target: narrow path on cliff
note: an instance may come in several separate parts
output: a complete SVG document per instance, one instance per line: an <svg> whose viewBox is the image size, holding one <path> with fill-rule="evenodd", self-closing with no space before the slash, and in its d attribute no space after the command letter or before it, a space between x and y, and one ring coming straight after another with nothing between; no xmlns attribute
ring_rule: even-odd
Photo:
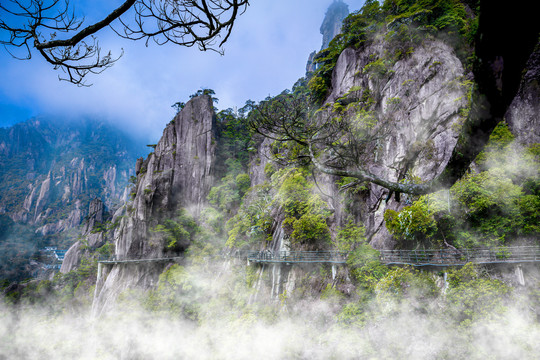
<svg viewBox="0 0 540 360"><path fill-rule="evenodd" d="M380 250L380 261L387 265L438 266L462 266L470 262L478 264L512 264L536 262L540 262L540 246L521 246L517 247L498 247L482 249L452 249L430 250ZM349 252L327 251L262 251L238 250L226 255L220 255L216 257L241 259L256 263L282 263L286 264L303 263L319 263L346 264ZM120 259L114 258L98 260L103 264L127 264L176 261L185 257L175 257L140 259Z"/></svg>

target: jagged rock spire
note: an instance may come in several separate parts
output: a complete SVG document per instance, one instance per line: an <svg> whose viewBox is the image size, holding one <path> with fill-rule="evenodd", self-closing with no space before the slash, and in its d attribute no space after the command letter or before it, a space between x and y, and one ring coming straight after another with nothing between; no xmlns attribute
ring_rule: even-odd
<svg viewBox="0 0 540 360"><path fill-rule="evenodd" d="M348 16L349 12L348 5L341 0L334 0L327 10L325 17L321 26L320 31L323 36L322 45L321 50L327 48L331 40L337 35L341 32L342 23L344 19Z"/></svg>

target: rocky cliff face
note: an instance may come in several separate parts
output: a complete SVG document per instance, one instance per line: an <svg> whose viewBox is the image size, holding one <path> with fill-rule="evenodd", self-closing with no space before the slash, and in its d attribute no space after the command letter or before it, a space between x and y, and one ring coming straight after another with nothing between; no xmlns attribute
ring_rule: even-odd
<svg viewBox="0 0 540 360"><path fill-rule="evenodd" d="M332 78L332 91L326 102L333 102L344 96L351 89L369 90L377 104L380 119L387 122L385 139L377 146L367 167L370 172L393 181L400 181L407 161L406 155L412 152L417 152L416 160L409 168L409 173L425 181L433 178L442 172L451 155L464 119L463 112L467 107L467 94L470 84L460 61L449 46L437 40L427 40L408 57L395 63L392 67L379 72L368 71L374 59L382 59L386 50L385 44L376 44L357 51L346 49L339 57ZM388 191L382 187L369 184L369 194L364 199L366 211L362 217L370 243L377 248L390 248L394 245L384 225L383 214L387 208L395 209L403 206L407 199L398 203L391 199L387 199Z"/></svg>
<svg viewBox="0 0 540 360"><path fill-rule="evenodd" d="M520 88L517 95L514 99L506 115L506 119L512 132L520 143L524 145L540 144L540 47L538 46L531 56L526 66L526 71L523 77Z"/></svg>
<svg viewBox="0 0 540 360"><path fill-rule="evenodd" d="M441 173L449 159L469 107L468 96L472 80L451 46L440 40L430 38L417 45L411 53L396 61L386 58L392 49L383 40L356 50L348 48L341 53L332 74L331 90L326 100L327 105L337 103L363 93L370 96L380 121L384 123L385 137L374 147L366 166L370 172L393 181L429 180ZM136 167L137 183L133 191L133 200L126 208L126 214L115 233L116 254L120 259L155 258L177 255L167 250L162 240L150 231L164 219L171 217L178 208L186 206L195 217L200 213L213 180L215 143L214 138L214 117L210 97L203 96L190 101L166 129L153 154L146 159L138 159ZM374 248L393 248L394 243L384 224L383 215L386 209L398 210L412 201L402 194L400 202L389 196L388 190L374 184L367 184L366 189L347 199L339 192L335 177L320 174L318 181L333 214L329 220L332 231L344 222L347 214L352 215L357 223L365 225L367 237ZM120 292L132 286L154 286L163 266L156 263L147 263L128 268L124 265L115 265L102 271L96 290L94 309L98 314L105 309ZM538 142L535 132L529 133L526 128L536 129L538 101L538 54L532 57L520 92L508 114L516 134L524 143ZM285 292L292 293L309 271L299 267L263 266L258 276L261 295L266 290L271 298ZM263 184L267 179L265 169L272 157L272 140L261 140L249 170L252 186ZM290 249L282 224L283 218L282 209L276 208L273 212L272 240L259 246L273 251ZM343 269L332 268L332 280L346 293L350 284ZM264 275L268 281L267 289L260 285ZM412 151L415 155L412 160L407 157ZM404 168L410 177L405 177Z"/></svg>
<svg viewBox="0 0 540 360"><path fill-rule="evenodd" d="M97 121L67 122L49 119L34 119L0 131L0 213L7 215L16 222L23 223L36 227L38 232L44 236L56 235L79 226L85 216L91 199L97 197L103 199L105 206L111 208L122 202L125 195L125 187L135 159L136 148L132 145L134 142L115 129Z"/></svg>
<svg viewBox="0 0 540 360"><path fill-rule="evenodd" d="M377 73L368 70L373 62L383 58L387 49L382 42L358 50L346 49L340 56L332 74L332 89L326 101L329 105L346 99L355 91L370 90L382 119L388 122L387 135L376 149L367 168L373 173L395 181L400 179L407 152L413 151L418 154L408 170L414 175L426 181L440 174L450 157L469 106L467 96L471 84L470 77L451 47L438 40L426 41L408 57ZM366 234L372 246L381 249L393 248L394 243L384 224L383 214L386 209L398 210L410 203L410 199L402 194L400 202L388 197L388 190L369 183L366 190L347 199L338 191L337 178L326 175L318 175L318 182L327 197L329 206L334 212L329 220L334 230L336 224L342 224L347 213L353 215L355 222L365 224ZM540 80L540 54L537 50L530 58L517 95L508 111L506 118L517 140L525 146L539 143L540 115L540 100L538 84ZM260 266L257 276L255 296L275 298L284 293L291 294L299 287L306 288L302 281L307 278L317 279L320 275L308 276L312 268L276 264ZM250 174L254 186L268 181L263 172L272 154L272 140L266 139L259 144L256 161L251 162ZM291 250L280 221L283 217L276 208L272 240L265 247L271 250ZM332 282L342 293L349 293L354 287L349 280L346 269L332 267ZM306 285L310 289L316 289L317 282Z"/></svg>
<svg viewBox="0 0 540 360"><path fill-rule="evenodd" d="M403 180L403 170L408 162L407 154L417 152L416 161L408 165L408 175L427 180L432 179L443 170L451 155L464 119L464 112L468 106L467 93L470 88L470 82L462 64L451 47L439 40L426 40L409 56L392 64L384 58L390 50L385 42L377 42L358 50L349 48L342 52L333 71L331 91L326 100L326 104L354 101L355 94L370 94L371 99L385 135L374 148L365 165L370 172L393 181ZM355 217L356 222L365 225L367 238L375 248L392 248L394 244L384 224L383 214L386 209L398 209L408 204L407 196L401 196L401 202L389 197L388 189L368 183L367 189L351 199L354 203L347 211ZM318 173L317 180L333 213L330 226L343 225L346 212L345 206L346 200L336 184L339 179ZM263 170L268 160L261 163L252 163L251 168L252 180L256 185L266 181ZM271 159L270 147L271 141L266 140L259 145L260 159ZM271 248L282 246L275 236ZM375 72L375 66L380 66Z"/></svg>
<svg viewBox="0 0 540 360"><path fill-rule="evenodd" d="M341 33L341 29L343 21L349 13L348 6L343 1L339 0L334 0L327 10L325 17L321 26L320 31L323 36L321 50L327 48L331 40L337 35Z"/></svg>
<svg viewBox="0 0 540 360"><path fill-rule="evenodd" d="M105 210L103 202L99 199L95 199L90 202L87 219L84 224L81 236L84 240L79 240L69 248L66 254L60 270L63 273L67 273L77 268L84 253L89 253L105 244L107 240L107 234L103 231L96 231L103 225L105 217Z"/></svg>
<svg viewBox="0 0 540 360"><path fill-rule="evenodd" d="M136 166L137 182L132 194L133 200L127 206L127 214L122 219L118 228L115 232L115 254L118 259L158 258L181 255L166 248L165 240L151 230L163 220L172 217L178 209L184 208L196 218L206 202L206 198L213 182L215 151L215 115L211 98L205 95L191 99L165 129L162 137L155 147L155 151L145 159L139 159ZM126 267L123 263L106 270L96 288L96 295L94 303L94 312L98 313L111 304L112 300L123 290L132 286L148 287L156 283L158 274L163 270L163 265L155 263Z"/></svg>

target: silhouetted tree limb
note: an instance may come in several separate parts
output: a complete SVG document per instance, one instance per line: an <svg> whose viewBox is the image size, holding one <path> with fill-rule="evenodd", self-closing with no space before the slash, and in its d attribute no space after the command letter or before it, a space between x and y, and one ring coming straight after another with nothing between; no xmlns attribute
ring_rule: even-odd
<svg viewBox="0 0 540 360"><path fill-rule="evenodd" d="M110 52L103 55L95 34L110 25L118 35L131 40L146 39L146 44L151 40L160 45L170 42L182 46L198 45L201 50L215 50L216 39L221 37L218 47L222 46L229 37L236 19L248 7L248 0L127 0L101 20L83 28L84 19L77 18L70 6L69 0L7 0L0 2L0 43L17 59L31 59L33 49L57 69L61 69L67 76L59 78L80 85L85 85L85 76L90 73L100 73L114 64L122 54L114 58ZM22 49L23 57L11 52L8 47ZM130 12L133 16L132 22L126 20L121 16L127 16ZM57 39L60 33L66 35L66 39Z"/></svg>

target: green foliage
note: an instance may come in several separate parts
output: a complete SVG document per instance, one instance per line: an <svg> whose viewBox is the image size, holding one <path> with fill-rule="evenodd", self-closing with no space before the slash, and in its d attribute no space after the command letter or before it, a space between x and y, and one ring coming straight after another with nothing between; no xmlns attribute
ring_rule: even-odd
<svg viewBox="0 0 540 360"><path fill-rule="evenodd" d="M227 214L233 213L239 206L241 198L249 188L250 184L250 179L248 174L238 174L235 178L233 174L229 174L221 179L221 184L211 188L208 197L209 202L219 210Z"/></svg>
<svg viewBox="0 0 540 360"><path fill-rule="evenodd" d="M530 149L523 149L513 143L514 137L505 123L500 123L495 129L485 149L477 158L481 171L468 173L455 183L450 190L422 197L410 206L405 207L399 213L391 210L385 212L386 226L398 241L399 246L406 248L416 247L419 243L430 246L441 246L444 241L457 247L502 246L521 236L535 236L540 234L540 183L539 179L540 169L540 159L531 153Z"/></svg>
<svg viewBox="0 0 540 360"><path fill-rule="evenodd" d="M503 243L506 236L510 235L516 230L513 225L513 221L520 215L517 203L522 194L520 186L514 184L499 171L486 171L476 175L467 175L453 186L452 191L453 195L467 215L468 222L474 227L478 229L489 239Z"/></svg>
<svg viewBox="0 0 540 360"><path fill-rule="evenodd" d="M342 177L338 180L337 184L340 188L340 191L346 190L345 191L350 194L355 194L368 190L368 189L365 182L358 181L358 179L357 178L347 177Z"/></svg>
<svg viewBox="0 0 540 360"><path fill-rule="evenodd" d="M319 195L312 193L313 185L307 180L305 170L294 169L285 169L279 173L274 178L274 185L279 186L277 194L277 199L278 203L285 213L286 217L283 223L283 227L290 236L293 244L315 249L327 246L330 242L330 232L326 220L331 215L326 205Z"/></svg>
<svg viewBox="0 0 540 360"><path fill-rule="evenodd" d="M407 297L412 297L425 301L438 295L438 289L433 278L429 276L429 273L423 273L417 270L405 267L394 267L378 282L375 288L375 292L378 303L387 310L392 310L395 305L399 303Z"/></svg>
<svg viewBox="0 0 540 360"><path fill-rule="evenodd" d="M450 32L458 32L464 35L471 31L470 26L470 20L462 2L458 0L446 0L448 1L432 0L410 1L408 0L385 0L381 10L386 11L388 24L399 23L414 23L425 26L432 27L436 30Z"/></svg>
<svg viewBox="0 0 540 360"><path fill-rule="evenodd" d="M175 109L176 113L178 113L184 108L186 104L183 102L177 102L170 106Z"/></svg>
<svg viewBox="0 0 540 360"><path fill-rule="evenodd" d="M201 88L203 89L199 89L196 93L189 95L190 99L194 98L198 96L206 95L210 96L212 100L214 103L218 103L219 99L214 96L215 95L215 91L213 89L205 88Z"/></svg>
<svg viewBox="0 0 540 360"><path fill-rule="evenodd" d="M246 246L258 240L270 240L270 230L274 221L271 215L272 209L279 207L285 215L283 225L286 235L290 236L292 244L306 248L316 248L327 247L330 243L330 232L326 220L330 213L320 196L312 193L313 186L306 178L305 170L290 168L275 172L272 176L272 184L261 185L251 189L247 192L237 214L226 224L230 235L226 246L235 247L241 247Z"/></svg>
<svg viewBox="0 0 540 360"><path fill-rule="evenodd" d="M336 303L341 301L344 299L344 295L340 292L334 287L333 288L332 284L327 284L327 286L322 290L320 298L327 301L332 303Z"/></svg>
<svg viewBox="0 0 540 360"><path fill-rule="evenodd" d="M271 228L273 221L271 214L273 201L272 194L272 190L268 183L262 185L258 185L248 190L238 211L227 223L226 227L229 235L226 245L232 248L242 248L258 241L264 241L271 238Z"/></svg>
<svg viewBox="0 0 540 360"><path fill-rule="evenodd" d="M218 177L221 177L220 181L210 191L208 197L210 203L217 210L223 214L219 216L224 221L235 213L239 206L242 198L249 188L251 182L249 176L246 172L249 159L249 150L252 145L252 140L246 116L250 110L253 102L247 101L245 107L241 109L237 112L231 109L220 111L217 115L217 127L216 172Z"/></svg>
<svg viewBox="0 0 540 360"><path fill-rule="evenodd" d="M491 319L496 317L505 311L505 300L507 300L511 289L505 284L499 280L490 278L479 273L472 263L470 263L459 269L451 269L448 273L449 288L446 294L446 299L447 311L452 319L463 326L467 326L479 319Z"/></svg>
<svg viewBox="0 0 540 360"><path fill-rule="evenodd" d="M186 249L190 244L194 236L199 230L199 228L194 219L189 215L185 209L180 209L177 212L176 218L164 220L162 224L159 224L150 231L161 236L164 240L166 249L174 251L180 251Z"/></svg>
<svg viewBox="0 0 540 360"><path fill-rule="evenodd" d="M272 162L268 162L265 166L264 168L264 172L267 178L270 179L275 172L276 172L276 168L274 164Z"/></svg>
<svg viewBox="0 0 540 360"><path fill-rule="evenodd" d="M483 151L479 154L475 160L476 163L482 165L489 161L496 161L501 158L502 154L509 150L509 146L514 140L514 135L513 135L505 122L500 122L495 128L490 136L489 141Z"/></svg>
<svg viewBox="0 0 540 360"><path fill-rule="evenodd" d="M347 252L353 251L355 248L361 244L366 244L365 229L363 225L357 225L350 219L347 224L337 229L337 234L334 243L335 248L340 251Z"/></svg>
<svg viewBox="0 0 540 360"><path fill-rule="evenodd" d="M322 103L326 97L328 92L329 88L328 80L320 76L313 76L308 83L308 86L312 100L316 103Z"/></svg>
<svg viewBox="0 0 540 360"><path fill-rule="evenodd" d="M236 180L236 186L238 189L240 197L242 197L246 192L249 188L251 184L251 181L249 175L245 173L241 174L238 174L235 180Z"/></svg>
<svg viewBox="0 0 540 360"><path fill-rule="evenodd" d="M281 175L274 183L279 186L278 191L279 204L281 205L286 215L292 217L298 218L307 212L308 202L305 200L310 198L312 185L307 180L303 171L296 169L287 169L281 172Z"/></svg>
<svg viewBox="0 0 540 360"><path fill-rule="evenodd" d="M373 76L377 78L380 78L387 74L388 70L387 66L384 61L383 59L378 59L371 62L364 66L363 71L365 73L371 74Z"/></svg>
<svg viewBox="0 0 540 360"><path fill-rule="evenodd" d="M216 169L218 176L224 177L229 174L236 175L246 170L249 160L249 150L252 145L252 135L249 128L247 119L248 109L253 105L248 101L246 106L237 112L231 109L222 110L217 115L217 147L216 152L217 156L216 163Z"/></svg>
<svg viewBox="0 0 540 360"><path fill-rule="evenodd" d="M379 252L367 244L360 244L350 253L347 259L347 264L354 279L362 290L367 293L371 293L373 292L378 281L385 276L389 269L379 261Z"/></svg>
<svg viewBox="0 0 540 360"><path fill-rule="evenodd" d="M194 281L193 274L189 272L182 265L174 264L162 273L159 277L158 288L149 298L147 306L156 311L166 311L172 315L177 316L182 316L193 321L197 321L199 317L200 303L202 303L201 290Z"/></svg>
<svg viewBox="0 0 540 360"><path fill-rule="evenodd" d="M323 246L330 243L331 239L330 232L325 218L320 214L306 213L296 220L292 220L291 216L284 221L284 226L291 224L293 230L291 237L294 241L294 243L301 244L320 244Z"/></svg>
<svg viewBox="0 0 540 360"><path fill-rule="evenodd" d="M413 205L404 207L399 213L391 209L387 209L384 214L385 223L388 230L398 241L398 246L402 248L409 248L414 246L418 243L428 243L437 234L437 223L434 217L435 210L428 203L428 197L424 196L417 201Z"/></svg>

